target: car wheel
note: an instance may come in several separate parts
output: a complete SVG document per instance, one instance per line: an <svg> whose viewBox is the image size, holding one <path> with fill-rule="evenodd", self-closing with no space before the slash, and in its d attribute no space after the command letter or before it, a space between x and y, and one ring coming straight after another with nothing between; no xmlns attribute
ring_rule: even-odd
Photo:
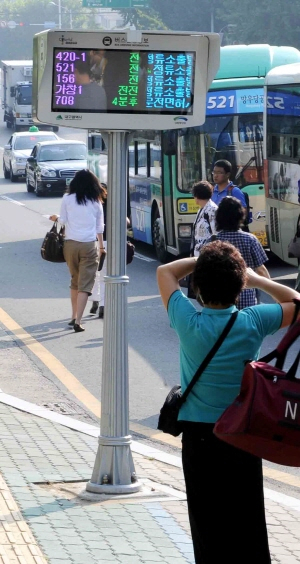
<svg viewBox="0 0 300 564"><path fill-rule="evenodd" d="M27 192L30 193L34 192L34 187L32 187L29 181L29 179L27 175L26 177L26 184Z"/></svg>
<svg viewBox="0 0 300 564"><path fill-rule="evenodd" d="M18 178L17 176L13 174L12 168L10 165L10 178L11 182L16 182Z"/></svg>
<svg viewBox="0 0 300 564"><path fill-rule="evenodd" d="M9 179L10 177L10 171L8 170L7 169L5 165L5 161L3 159L3 171L4 177L5 179Z"/></svg>

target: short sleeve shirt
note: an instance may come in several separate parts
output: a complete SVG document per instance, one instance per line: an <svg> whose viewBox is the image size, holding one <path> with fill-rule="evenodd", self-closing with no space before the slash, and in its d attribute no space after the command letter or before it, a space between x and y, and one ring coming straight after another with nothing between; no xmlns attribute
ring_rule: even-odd
<svg viewBox="0 0 300 564"><path fill-rule="evenodd" d="M280 328L282 321L282 307L278 304L263 304L241 310L234 324L220 348L194 387L180 410L179 419L187 421L213 423L218 419L239 393L245 361L257 359L263 339L268 335L274 333ZM182 390L184 391L202 362L217 340L229 320L231 314L236 310L235 306L222 310L204 308L200 313L181 291L175 291L170 298L168 305L168 314L171 325L175 330L179 338L180 344L180 373Z"/></svg>
<svg viewBox="0 0 300 564"><path fill-rule="evenodd" d="M217 209L217 205L210 199L203 208L198 211L194 225L194 256L198 256L200 247L202 242L207 238L216 233L215 218L216 213Z"/></svg>
<svg viewBox="0 0 300 564"><path fill-rule="evenodd" d="M247 204L243 193L238 187L234 186L232 182L231 181L228 185L224 190L220 191L219 192L218 185L215 185L213 191L211 199L218 206L223 198L227 196L228 196L228 191L230 188L230 196L237 198L241 203L244 208L246 208Z"/></svg>
<svg viewBox="0 0 300 564"><path fill-rule="evenodd" d="M267 262L268 258L261 244L253 234L244 232L242 230L234 231L224 231L226 230L218 232L217 239L231 243L234 246L239 250L245 261L248 267L252 268L253 270ZM238 309L242 309L251 306L256 305L257 302L255 289L246 289L241 292L238 304ZM201 246L207 244L211 239L206 239Z"/></svg>

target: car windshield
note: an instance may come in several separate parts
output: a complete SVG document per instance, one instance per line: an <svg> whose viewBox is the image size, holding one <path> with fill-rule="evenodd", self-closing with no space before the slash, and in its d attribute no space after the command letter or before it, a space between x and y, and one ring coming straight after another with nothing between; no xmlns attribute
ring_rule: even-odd
<svg viewBox="0 0 300 564"><path fill-rule="evenodd" d="M14 148L16 150L32 150L35 145L40 141L48 141L56 139L57 138L53 135L49 134L47 135L43 135L37 136L33 135L20 137L17 137L15 141Z"/></svg>
<svg viewBox="0 0 300 564"><path fill-rule="evenodd" d="M40 151L39 160L42 161L55 161L78 160L86 160L87 156L86 145L82 144L74 145L60 144L54 144L56 145L43 146Z"/></svg>

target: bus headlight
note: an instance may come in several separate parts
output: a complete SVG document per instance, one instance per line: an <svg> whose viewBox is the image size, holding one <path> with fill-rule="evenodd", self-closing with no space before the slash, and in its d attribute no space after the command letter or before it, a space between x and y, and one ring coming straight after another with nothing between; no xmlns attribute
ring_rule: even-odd
<svg viewBox="0 0 300 564"><path fill-rule="evenodd" d="M187 238L192 236L192 224L181 224L179 225L178 226L178 236L183 238Z"/></svg>

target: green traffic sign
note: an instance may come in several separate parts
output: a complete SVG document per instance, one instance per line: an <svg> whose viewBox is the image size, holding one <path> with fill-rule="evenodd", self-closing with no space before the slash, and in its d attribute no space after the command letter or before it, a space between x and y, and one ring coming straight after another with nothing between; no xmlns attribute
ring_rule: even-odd
<svg viewBox="0 0 300 564"><path fill-rule="evenodd" d="M149 0L82 0L82 6L85 7L92 8L90 7L101 8L121 9L132 8L144 8L149 7Z"/></svg>

